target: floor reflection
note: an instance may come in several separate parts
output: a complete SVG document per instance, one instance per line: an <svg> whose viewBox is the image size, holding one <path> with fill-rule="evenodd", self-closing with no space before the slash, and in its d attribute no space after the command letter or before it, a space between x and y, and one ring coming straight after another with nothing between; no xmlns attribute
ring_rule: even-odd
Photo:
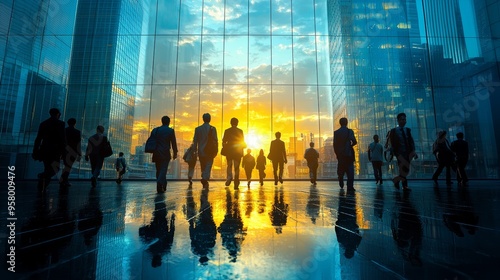
<svg viewBox="0 0 500 280"><path fill-rule="evenodd" d="M16 279L44 278L59 279L73 275L77 278L94 279L410 279L437 278L441 279L488 278L496 272L496 263L500 262L500 245L491 241L500 238L500 217L494 213L499 213L500 181L472 182L468 188L434 188L432 182L420 181L412 183L412 192L397 191L391 186L375 186L369 182L356 182L356 192L350 193L340 190L334 182L319 182L317 186L304 182L288 182L275 186L271 183L239 190L224 187L224 182L212 182L209 190L199 187L188 188L186 182L170 182L166 194L156 194L154 182L124 181L121 186L105 181L92 190L87 182L76 182L66 191L59 191L56 184L44 195L36 193L36 182L25 182L23 193L16 196ZM0 235L7 255L11 248L4 241L9 233L4 228ZM11 276L5 268L0 277L6 279ZM0 192L3 199L7 199L6 192Z"/></svg>

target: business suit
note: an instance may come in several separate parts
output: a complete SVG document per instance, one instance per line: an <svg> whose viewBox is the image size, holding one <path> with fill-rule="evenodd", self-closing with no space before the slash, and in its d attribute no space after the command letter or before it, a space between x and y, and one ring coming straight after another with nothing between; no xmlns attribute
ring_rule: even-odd
<svg viewBox="0 0 500 280"><path fill-rule="evenodd" d="M71 126L70 126L65 129L65 134L67 143L63 159L64 165L64 169L62 175L61 174L62 183L69 184L68 181L69 174L74 163L79 156L81 156L81 132L77 129Z"/></svg>
<svg viewBox="0 0 500 280"><path fill-rule="evenodd" d="M225 151L226 155L227 165L227 177L226 186L228 186L233 178L232 170L234 164L234 172L235 188L239 183L239 175L241 160L243 156L243 150L246 146L244 140L244 136L243 131L235 126L233 126L225 130L224 135L222 141L222 146Z"/></svg>
<svg viewBox="0 0 500 280"><path fill-rule="evenodd" d="M44 162L44 171L38 174L39 182L38 189L44 191L50 180L60 169L60 159L64 152L66 145L65 132L65 123L59 120L57 116L53 116L48 119L40 123L33 149L33 158Z"/></svg>
<svg viewBox="0 0 500 280"><path fill-rule="evenodd" d="M338 178L340 187L343 188L344 184L343 178L345 173L347 175L347 190L353 190L354 174L354 151L352 147L357 144L356 139L352 130L347 128L347 126L341 126L338 130L334 131L334 151L337 157L338 162L337 171Z"/></svg>
<svg viewBox="0 0 500 280"><path fill-rule="evenodd" d="M278 180L282 183L283 181L282 176L283 178L284 164L287 163L286 154L285 143L281 140L279 138L272 141L271 140L270 151L268 157L268 159L272 161L275 185L277 184ZM278 174L278 170L279 168L279 172Z"/></svg>
<svg viewBox="0 0 500 280"><path fill-rule="evenodd" d="M208 180L210 179L211 171L213 163L214 158L210 156L206 155L204 150L206 146L208 139L210 129L212 129L211 135L212 139L218 143L217 133L216 128L210 125L209 122L205 122L205 123L197 127L195 130L193 141L196 151L198 151L198 155L200 160L200 164L202 173L202 183L206 188L208 185Z"/></svg>
<svg viewBox="0 0 500 280"><path fill-rule="evenodd" d="M85 157L90 160L92 176L91 181L92 179L92 186L95 187L96 183L101 171L104 162L104 158L101 154L101 149L103 148L104 144L108 142L108 138L99 132L89 137Z"/></svg>
<svg viewBox="0 0 500 280"><path fill-rule="evenodd" d="M156 138L156 150L154 151L152 161L155 162L156 168L156 173L157 183L165 192L167 183L166 177L169 163L172 158L170 151L172 148L173 154L173 159L177 158L178 149L177 148L176 138L174 130L167 125L163 125L154 129L151 134Z"/></svg>

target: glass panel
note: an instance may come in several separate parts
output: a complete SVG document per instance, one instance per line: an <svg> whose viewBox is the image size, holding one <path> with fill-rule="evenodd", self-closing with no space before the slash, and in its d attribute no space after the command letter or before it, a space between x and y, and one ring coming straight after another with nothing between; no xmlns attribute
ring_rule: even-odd
<svg viewBox="0 0 500 280"><path fill-rule="evenodd" d="M174 35L178 34L179 30L179 18L180 4L181 0L175 0L165 1L157 0L150 4L148 8L150 9L148 14L146 13L148 10L146 7L145 12L145 18L146 20L149 13L149 29L148 34L167 35Z"/></svg>
<svg viewBox="0 0 500 280"><path fill-rule="evenodd" d="M292 54L292 37L288 36L273 36L272 39L272 84L293 84Z"/></svg>
<svg viewBox="0 0 500 280"><path fill-rule="evenodd" d="M182 84L199 84L200 78L200 66L201 36L179 36L179 45L178 49L179 53L177 57L177 83Z"/></svg>
<svg viewBox="0 0 500 280"><path fill-rule="evenodd" d="M270 0L257 0L255 1L250 1L249 26L249 31L250 35L266 35L270 34L271 30L271 26L270 22L271 18L270 5Z"/></svg>
<svg viewBox="0 0 500 280"><path fill-rule="evenodd" d="M224 65L224 83L228 84L247 83L248 71L248 36L229 36L225 38Z"/></svg>
<svg viewBox="0 0 500 280"><path fill-rule="evenodd" d="M249 54L249 84L271 84L271 36L249 36L250 43Z"/></svg>
<svg viewBox="0 0 500 280"><path fill-rule="evenodd" d="M292 7L293 35L314 35L315 31L314 4L315 0L302 0L300 1L292 1Z"/></svg>
<svg viewBox="0 0 500 280"><path fill-rule="evenodd" d="M317 72L316 59L317 55L316 53L315 38L317 37L311 36L293 36L294 43L293 49L294 71L294 84L317 84Z"/></svg>
<svg viewBox="0 0 500 280"><path fill-rule="evenodd" d="M224 35L224 9L225 1L213 0L204 0L203 3L203 34L209 34Z"/></svg>
<svg viewBox="0 0 500 280"><path fill-rule="evenodd" d="M248 13L249 5L249 0L232 0L230 1L226 1L225 14L225 34L232 35L230 34L237 35L248 35L248 23L249 17Z"/></svg>
<svg viewBox="0 0 500 280"><path fill-rule="evenodd" d="M291 35L292 31L291 10L291 0L271 0L271 7L272 29L272 35Z"/></svg>
<svg viewBox="0 0 500 280"><path fill-rule="evenodd" d="M202 5L203 1L181 1L180 20L180 24L179 33L182 35L197 35L201 34L202 10ZM158 15L166 16L164 15L170 14L170 11L164 11L164 13Z"/></svg>
<svg viewBox="0 0 500 280"><path fill-rule="evenodd" d="M222 84L223 72L223 60L221 59L223 56L223 44L224 44L222 36L203 36L202 38L203 42L202 47L202 59L203 57L201 68L201 84Z"/></svg>
<svg viewBox="0 0 500 280"><path fill-rule="evenodd" d="M171 84L175 83L176 73L176 66L175 64L177 56L177 48L178 36L166 36L156 36L155 48L154 50L153 75L153 84Z"/></svg>
<svg viewBox="0 0 500 280"><path fill-rule="evenodd" d="M285 169L284 178L295 178L295 155L291 153L295 152L294 138L295 136L294 105L293 86L272 86L272 108L271 112L272 120L272 140L275 140L274 136L277 131L281 132L281 140L284 141L289 161Z"/></svg>

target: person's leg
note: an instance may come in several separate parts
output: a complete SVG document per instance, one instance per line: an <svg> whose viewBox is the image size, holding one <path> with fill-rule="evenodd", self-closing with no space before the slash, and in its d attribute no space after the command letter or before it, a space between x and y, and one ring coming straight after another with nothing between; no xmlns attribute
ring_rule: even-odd
<svg viewBox="0 0 500 280"><path fill-rule="evenodd" d="M346 169L347 175L347 186L348 190L351 190L355 188L353 188L354 176L354 164L353 160L351 160L348 162L347 171Z"/></svg>
<svg viewBox="0 0 500 280"><path fill-rule="evenodd" d="M284 163L285 162L281 161L278 163L279 167L279 179L280 183L283 183L283 179L284 167Z"/></svg>
<svg viewBox="0 0 500 280"><path fill-rule="evenodd" d="M378 184L379 179L378 176L378 171L376 165L376 163L377 162L373 161L371 162L374 174L375 179Z"/></svg>
<svg viewBox="0 0 500 280"><path fill-rule="evenodd" d="M439 176L444 168L445 166L444 162L442 161L438 161L438 167L434 173L432 177L432 180L437 181L439 177Z"/></svg>
<svg viewBox="0 0 500 280"><path fill-rule="evenodd" d="M202 179L204 179L207 183L209 180L211 175L211 171L213 163L213 158L206 158L205 165L202 172Z"/></svg>
<svg viewBox="0 0 500 280"><path fill-rule="evenodd" d="M405 189L409 190L408 187L407 177L410 171L411 162L408 154L402 154L404 155L400 155L401 159L401 163L399 167L399 175L401 178L403 189Z"/></svg>
<svg viewBox="0 0 500 280"><path fill-rule="evenodd" d="M446 169L446 181L447 185L451 185L452 181L451 180L451 165L450 163L446 163L445 165Z"/></svg>
<svg viewBox="0 0 500 280"><path fill-rule="evenodd" d="M384 162L380 161L375 162L377 163L376 167L378 176L379 183L382 184L383 180L382 175L382 167L383 163Z"/></svg>
<svg viewBox="0 0 500 280"><path fill-rule="evenodd" d="M234 160L230 157L226 157L227 167L226 186L229 186L233 178L233 174L232 172Z"/></svg>
<svg viewBox="0 0 500 280"><path fill-rule="evenodd" d="M265 173L264 174L264 169L259 169L259 181L261 185L263 185L263 181Z"/></svg>
<svg viewBox="0 0 500 280"><path fill-rule="evenodd" d="M277 185L278 181L278 162L276 161L272 161L273 171L275 185Z"/></svg>
<svg viewBox="0 0 500 280"><path fill-rule="evenodd" d="M314 165L313 168L313 182L311 183L316 184L317 179L317 175L318 165Z"/></svg>
<svg viewBox="0 0 500 280"><path fill-rule="evenodd" d="M196 163L196 162L193 164L188 164L188 180L190 185L192 185L192 180L194 175L194 171Z"/></svg>
<svg viewBox="0 0 500 280"><path fill-rule="evenodd" d="M338 159L337 172L339 185L342 189L344 186L344 182L343 178L346 171L346 165L343 159L339 158Z"/></svg>
<svg viewBox="0 0 500 280"><path fill-rule="evenodd" d="M240 165L241 163L241 157L238 157L234 159L234 178L235 182L239 182Z"/></svg>

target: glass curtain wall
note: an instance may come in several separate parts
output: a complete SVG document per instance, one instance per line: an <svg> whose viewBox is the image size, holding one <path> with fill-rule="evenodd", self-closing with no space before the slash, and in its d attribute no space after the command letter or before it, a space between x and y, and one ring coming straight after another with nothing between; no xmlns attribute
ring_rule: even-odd
<svg viewBox="0 0 500 280"><path fill-rule="evenodd" d="M383 143L387 131L396 125L396 114L406 112L420 158L413 163L412 178L430 178L437 165L430 149L438 130L447 130L450 141L455 140L455 133L462 131L470 145L469 175L475 178L499 178L498 167L500 131L498 105L499 76L500 30L499 1L473 0L390 0L382 2L373 0L171 0L55 1L36 0L0 2L0 117L0 162L2 166L15 165L21 178L35 178L43 165L29 158L39 123L48 117L50 107L61 108L64 120L74 117L82 134L82 150L98 125L103 125L116 154L107 159L101 178L115 178L114 161L119 152L124 152L129 165L128 179L151 179L156 175L151 155L144 153L144 145L153 127L161 126L161 116L169 116L178 140L179 159L171 162L167 177L187 179L187 165L180 159L191 143L195 127L202 124L201 115L210 112L220 140L232 117L238 118L248 146L255 157L262 148L266 156L276 131L281 131L288 155L285 178L308 179L308 169L302 154L312 141L320 153L319 178L336 179L336 158L333 152L333 131L339 127L338 120L346 116L358 139L356 150L356 178L372 178L372 169L367 157L367 149L374 134L380 135ZM83 160L76 163L70 178L89 178L89 164ZM213 178L225 178L226 163L224 156L218 155L214 163ZM395 162L385 162L384 174L395 173ZM201 176L197 167L195 177Z"/></svg>

